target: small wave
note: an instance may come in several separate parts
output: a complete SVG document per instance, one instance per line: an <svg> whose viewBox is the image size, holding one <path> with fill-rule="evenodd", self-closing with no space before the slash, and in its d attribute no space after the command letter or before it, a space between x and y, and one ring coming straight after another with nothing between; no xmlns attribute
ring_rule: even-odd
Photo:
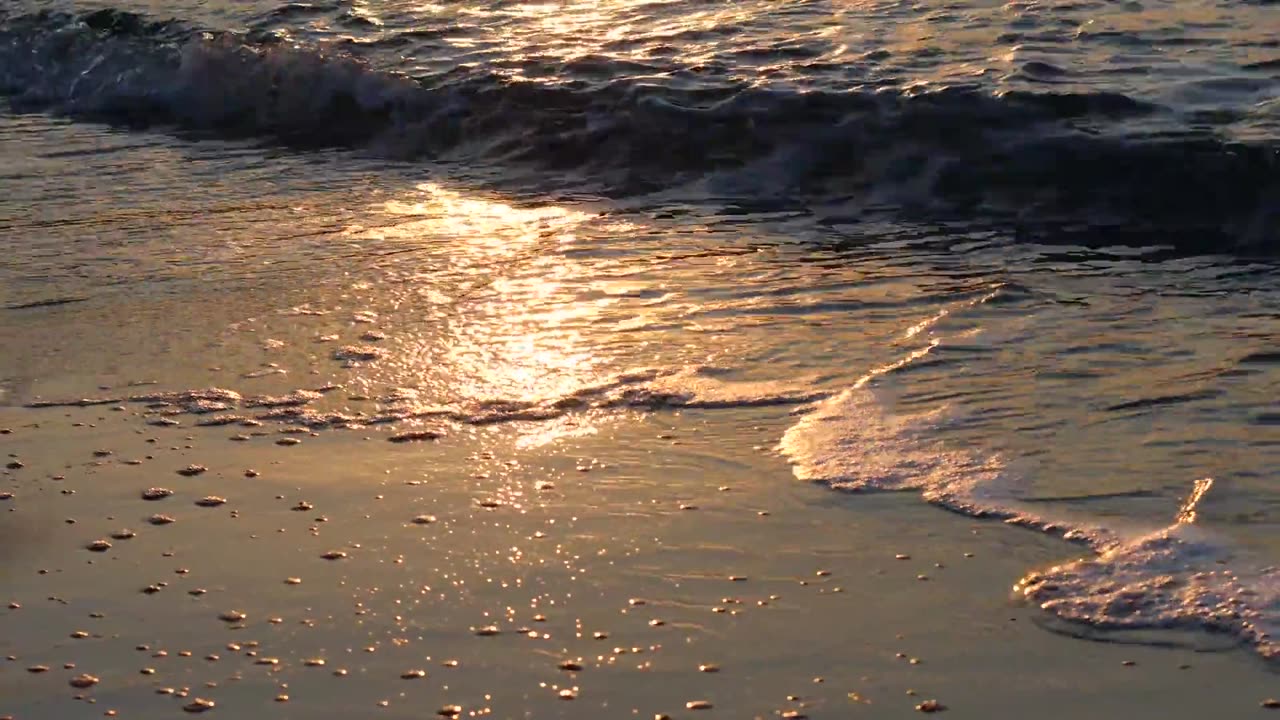
<svg viewBox="0 0 1280 720"><path fill-rule="evenodd" d="M37 399L24 404L31 409L137 404L145 406L147 423L180 426L179 416L195 416L196 427L246 426L255 428L269 423L289 429L302 427L315 431L431 422L478 426L504 423L544 421L591 410L721 409L794 405L815 401L828 395L799 381L792 384L722 380L713 369L696 366L683 368L641 368L619 373L560 396L541 398L483 398L435 404L425 401L417 390L396 387L374 399L379 407L370 411L338 409L323 406L327 397L342 388L336 385L297 390L281 395L247 395L225 388L207 388L71 399ZM360 395L351 400L362 401L372 399Z"/></svg>
<svg viewBox="0 0 1280 720"><path fill-rule="evenodd" d="M1171 132L1167 109L1116 93L1014 92L995 94L972 86L923 91L871 89L825 92L728 85L681 89L622 79L549 83L512 80L492 72L449 73L422 81L380 70L342 52L294 44L272 34L206 32L177 21L162 22L114 9L79 15L49 12L15 17L0 24L0 90L19 111L49 111L134 126L163 125L222 136L263 138L295 147L356 147L404 159L450 154L558 171L572 170L615 195L643 193L702 180L714 194L803 198L852 198L861 209L909 209L914 217L996 217L1029 231L1075 226L1116 229L1135 242L1263 251L1280 249L1280 148L1266 143L1232 143L1173 123Z"/></svg>
<svg viewBox="0 0 1280 720"><path fill-rule="evenodd" d="M1132 536L1127 532L1086 520L1049 515L1046 503L1019 498L1020 477L1008 470L1001 458L948 447L937 433L949 420L945 408L914 415L890 415L866 382L816 404L785 433L778 447L792 464L795 477L843 491L918 491L925 501L971 517L996 519L1089 546L1094 555L1027 575L1014 587L1017 594L1060 620L1100 630L1150 630L1189 629L1227 633L1268 660L1280 660L1280 568L1254 569L1245 561L1231 562L1231 550L1194 526L1199 503L1212 487L1211 479L1197 482L1170 526Z"/></svg>

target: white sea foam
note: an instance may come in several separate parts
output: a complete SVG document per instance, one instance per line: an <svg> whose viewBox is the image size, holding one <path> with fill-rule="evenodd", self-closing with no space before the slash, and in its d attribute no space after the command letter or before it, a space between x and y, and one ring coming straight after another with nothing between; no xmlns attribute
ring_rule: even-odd
<svg viewBox="0 0 1280 720"><path fill-rule="evenodd" d="M1029 574L1015 585L1017 594L1060 619L1100 629L1195 629L1226 633L1251 646L1265 659L1280 660L1280 568L1260 568L1248 558L1238 557L1229 545L1195 525L1198 504L1214 485L1208 478L1196 482L1169 527L1137 532L1092 522L1046 514L1044 503L1029 504L1018 497L1020 479L999 456L952 448L944 442L947 408L898 416L887 411L869 382L883 370L865 376L853 388L815 404L783 435L779 448L793 465L795 477L845 491L918 491L926 501L969 516L991 518L1083 543L1091 549L1091 556ZM927 349L907 357L922 358ZM914 361L906 358L895 367Z"/></svg>

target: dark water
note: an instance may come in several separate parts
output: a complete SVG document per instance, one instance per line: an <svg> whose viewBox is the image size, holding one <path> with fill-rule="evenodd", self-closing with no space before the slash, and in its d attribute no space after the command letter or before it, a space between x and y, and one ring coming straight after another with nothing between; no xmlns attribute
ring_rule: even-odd
<svg viewBox="0 0 1280 720"><path fill-rule="evenodd" d="M1280 18L1268 2L1198 2L949 3L836 3L613 2L580 7L510 3L320 3L211 5L145 4L66 12L9 8L0 35L0 86L18 111L44 110L131 126L167 126L199 134L258 138L294 147L350 147L390 158L465 165L492 185L529 192L574 192L625 198L671 192L701 201L793 206L820 202L848 218L889 216L998 224L1042 239L1060 237L1255 253L1273 250L1279 230L1280 54Z"/></svg>

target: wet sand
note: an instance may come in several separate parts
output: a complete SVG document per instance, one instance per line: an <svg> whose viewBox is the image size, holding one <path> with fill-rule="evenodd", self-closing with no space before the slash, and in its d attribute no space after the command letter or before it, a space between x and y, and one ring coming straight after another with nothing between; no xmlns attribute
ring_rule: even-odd
<svg viewBox="0 0 1280 720"><path fill-rule="evenodd" d="M12 465L3 475L4 606L0 611L0 716L18 718L175 717L185 709L242 718L430 717L437 713L503 717L909 717L944 706L947 717L1253 717L1276 691L1276 674L1248 652L1211 636L1151 634L1145 644L1083 641L1012 598L1010 585L1029 568L1072 558L1083 551L1028 531L945 513L906 494L841 495L796 481L772 448L791 419L781 408L652 413L587 424L577 418L465 428L442 439L391 444L396 427L306 433L279 427L195 426L193 416L178 416L179 425L147 425L144 407L107 406L0 410L0 445ZM173 494L146 501L150 488ZM157 513L174 521L153 526Z"/></svg>

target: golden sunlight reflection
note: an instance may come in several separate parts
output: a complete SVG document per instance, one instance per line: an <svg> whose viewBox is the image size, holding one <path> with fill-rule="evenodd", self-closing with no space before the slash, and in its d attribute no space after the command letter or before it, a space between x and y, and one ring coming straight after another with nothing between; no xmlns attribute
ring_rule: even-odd
<svg viewBox="0 0 1280 720"><path fill-rule="evenodd" d="M427 392L434 403L513 404L555 401L601 382L612 359L601 343L604 311L626 299L627 292L615 292L572 256L579 245L606 242L609 236L634 229L583 211L552 205L522 206L494 197L461 193L428 183L406 196L386 202L380 209L387 222L382 227L362 229L361 236L434 249L387 287L398 315L413 319L390 330L394 349L384 360L370 366L360 380L370 388L393 386ZM584 432L583 423L591 423L590 415L537 425L535 444ZM635 281L628 279L626 291L634 291Z"/></svg>

